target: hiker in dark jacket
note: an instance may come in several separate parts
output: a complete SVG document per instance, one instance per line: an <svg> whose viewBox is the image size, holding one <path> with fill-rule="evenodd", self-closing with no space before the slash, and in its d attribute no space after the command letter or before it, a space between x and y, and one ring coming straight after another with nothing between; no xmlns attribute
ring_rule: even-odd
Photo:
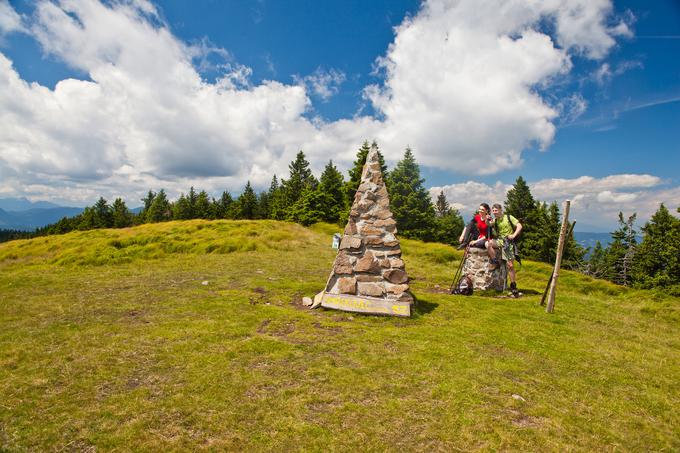
<svg viewBox="0 0 680 453"><path fill-rule="evenodd" d="M493 241L501 250L502 259L506 264L509 278L511 282L510 287L513 297L518 295L516 284L516 273L514 267L515 253L515 240L522 230L522 225L514 216L507 214L503 215L503 209L501 205L497 203L493 205L492 213L495 219L494 226L498 238Z"/></svg>
<svg viewBox="0 0 680 453"><path fill-rule="evenodd" d="M478 230L478 234L477 238L469 238L469 247L486 248L488 253L491 264L491 268L494 269L499 266L499 261L496 256L491 240L493 236L493 220L490 214L490 209L488 204L482 203L479 207L477 212L466 228L462 231L459 241L461 244L465 243L467 234L470 231Z"/></svg>

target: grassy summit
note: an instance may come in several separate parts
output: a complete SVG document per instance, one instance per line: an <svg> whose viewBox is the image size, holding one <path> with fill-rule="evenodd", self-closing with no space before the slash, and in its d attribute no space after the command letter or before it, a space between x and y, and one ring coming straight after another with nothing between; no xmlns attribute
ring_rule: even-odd
<svg viewBox="0 0 680 453"><path fill-rule="evenodd" d="M498 299L486 294L458 298L444 293L462 254L447 246L402 240L404 258L419 305L412 319L363 316L333 311L310 311L300 306L300 298L322 290L335 255L329 235L338 228L320 224L311 229L272 221L194 221L146 225L130 229L87 231L0 244L0 450L182 450L190 449L304 451L508 449L517 450L680 450L680 312L678 299L650 292L628 290L570 272L561 273L555 315L548 315L537 305L551 269L546 264L526 263L518 275L519 287L528 294L522 299Z"/></svg>

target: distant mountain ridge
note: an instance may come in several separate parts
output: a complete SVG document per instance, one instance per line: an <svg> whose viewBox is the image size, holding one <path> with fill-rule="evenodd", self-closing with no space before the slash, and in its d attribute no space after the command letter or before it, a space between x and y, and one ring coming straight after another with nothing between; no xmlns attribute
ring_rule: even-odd
<svg viewBox="0 0 680 453"><path fill-rule="evenodd" d="M602 247L606 247L611 241L611 233L595 232L576 232L576 230L573 234L574 238L578 244L585 248L591 247L591 250L595 246L598 241L601 243Z"/></svg>
<svg viewBox="0 0 680 453"><path fill-rule="evenodd" d="M45 201L40 201L32 202L24 197L19 198L0 198L0 209L7 211L25 211L33 209L41 209L58 208L63 206L61 206L51 202Z"/></svg>
<svg viewBox="0 0 680 453"><path fill-rule="evenodd" d="M586 256L589 257L597 242L599 241L602 247L602 248L606 248L612 241L611 233L593 232L573 232L574 238L583 248L590 249ZM638 244L642 242L643 238L641 235L636 235L636 239Z"/></svg>
<svg viewBox="0 0 680 453"><path fill-rule="evenodd" d="M32 202L25 198L4 198L0 200L0 229L24 230L28 231L54 223L65 217L70 217L80 214L84 208L60 206L50 202L44 201Z"/></svg>

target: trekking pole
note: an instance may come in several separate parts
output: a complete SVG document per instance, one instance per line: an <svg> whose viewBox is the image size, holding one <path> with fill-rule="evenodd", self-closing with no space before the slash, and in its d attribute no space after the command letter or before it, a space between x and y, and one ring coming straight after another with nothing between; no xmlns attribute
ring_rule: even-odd
<svg viewBox="0 0 680 453"><path fill-rule="evenodd" d="M548 292L554 276L555 269L553 267L553 270L548 281L545 289L541 299L540 306L545 306L545 300L547 296ZM573 221L569 228L568 234L565 238L565 242L564 246L566 247L566 244L568 239L571 235L574 229L576 221Z"/></svg>
<svg viewBox="0 0 680 453"><path fill-rule="evenodd" d="M450 289L449 293L452 294L455 287L457 283L460 278L464 264L467 258L469 249L470 248L470 244L469 242L465 248L465 249L463 257L454 275L453 281L451 286Z"/></svg>
<svg viewBox="0 0 680 453"><path fill-rule="evenodd" d="M453 281L451 285L449 293L453 293L454 288L459 277L465 258L466 251L464 251L464 254L455 272L453 277Z"/></svg>

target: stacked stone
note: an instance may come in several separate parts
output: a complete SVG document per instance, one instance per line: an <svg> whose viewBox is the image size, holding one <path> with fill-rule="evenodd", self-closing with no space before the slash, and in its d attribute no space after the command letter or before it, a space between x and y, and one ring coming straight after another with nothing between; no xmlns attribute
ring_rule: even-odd
<svg viewBox="0 0 680 453"><path fill-rule="evenodd" d="M342 294L412 303L414 299L409 292L408 277L401 255L400 243L396 236L397 231L396 224L389 206L389 198L382 174L377 147L373 146L369 151L349 217L325 291L329 294Z"/></svg>
<svg viewBox="0 0 680 453"><path fill-rule="evenodd" d="M462 275L469 275L473 283L473 289L478 290L504 290L506 281L507 271L505 264L502 260L500 266L491 270L491 264L486 249L476 248L469 248L468 256L463 266ZM500 258L501 251L496 247L496 255Z"/></svg>

